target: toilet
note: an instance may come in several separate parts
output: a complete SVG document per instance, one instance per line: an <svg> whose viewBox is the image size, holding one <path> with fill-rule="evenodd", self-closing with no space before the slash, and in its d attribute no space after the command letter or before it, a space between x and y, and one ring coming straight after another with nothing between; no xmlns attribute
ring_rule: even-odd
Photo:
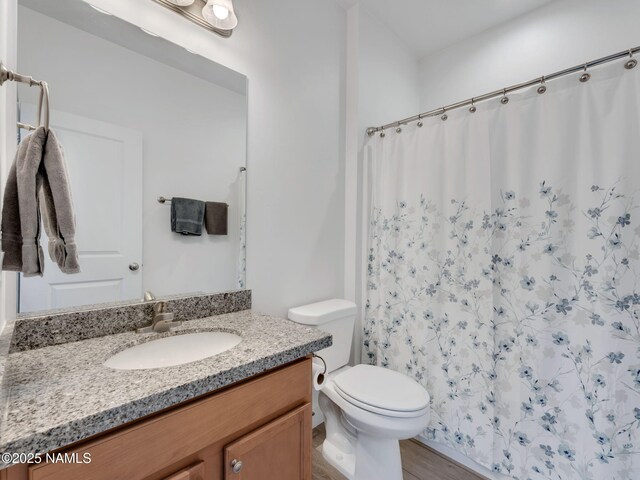
<svg viewBox="0 0 640 480"><path fill-rule="evenodd" d="M288 317L291 321L323 330L333 335L333 345L316 353L326 362L325 381L314 405L314 418L319 415L318 408L324 417L326 432L326 438L322 446L323 457L333 466L350 480L402 480L402 473L399 440L416 436L428 426L430 412L428 392L417 382L405 375L382 367L367 365L348 366L357 306L348 300L333 299L289 309Z"/></svg>

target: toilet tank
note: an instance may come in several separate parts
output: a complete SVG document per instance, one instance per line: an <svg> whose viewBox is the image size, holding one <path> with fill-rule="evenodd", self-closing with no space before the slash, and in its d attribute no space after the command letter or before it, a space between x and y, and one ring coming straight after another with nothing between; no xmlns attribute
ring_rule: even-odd
<svg viewBox="0 0 640 480"><path fill-rule="evenodd" d="M332 334L333 338L333 345L315 353L324 359L327 365L327 372L332 372L348 364L350 356L355 318L357 309L355 303L341 299L333 299L292 308L288 312L288 318L297 323L313 327Z"/></svg>

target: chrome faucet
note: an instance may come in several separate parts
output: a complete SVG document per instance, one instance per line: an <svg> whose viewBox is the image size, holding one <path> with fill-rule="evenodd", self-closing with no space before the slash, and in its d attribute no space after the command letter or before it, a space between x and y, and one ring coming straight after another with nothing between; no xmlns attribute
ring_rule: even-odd
<svg viewBox="0 0 640 480"><path fill-rule="evenodd" d="M139 333L163 333L168 331L172 328L181 325L182 321L173 321L174 317L174 313L170 312L166 312L166 302L160 301L153 306L154 313L151 325L135 330Z"/></svg>

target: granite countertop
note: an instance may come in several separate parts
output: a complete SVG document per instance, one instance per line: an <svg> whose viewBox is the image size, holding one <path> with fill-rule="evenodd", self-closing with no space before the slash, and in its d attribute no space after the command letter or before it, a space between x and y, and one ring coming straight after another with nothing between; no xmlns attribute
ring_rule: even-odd
<svg viewBox="0 0 640 480"><path fill-rule="evenodd" d="M8 354L2 388L5 403L0 430L0 452L23 453L45 453L121 425L292 361L331 345L332 335L285 320L258 314L247 310L185 322L171 332L163 334L129 332ZM183 365L149 370L116 370L103 366L104 361L114 354L136 344L171 335L203 331L224 331L236 333L243 337L242 342L233 348L216 356Z"/></svg>

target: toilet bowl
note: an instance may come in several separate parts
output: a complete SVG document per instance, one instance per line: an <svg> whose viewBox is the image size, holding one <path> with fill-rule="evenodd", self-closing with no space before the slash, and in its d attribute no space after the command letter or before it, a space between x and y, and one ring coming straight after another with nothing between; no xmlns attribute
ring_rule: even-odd
<svg viewBox="0 0 640 480"><path fill-rule="evenodd" d="M326 438L322 446L323 457L349 480L402 480L402 473L399 440L416 436L427 427L429 420L429 395L423 387L408 376L382 367L367 365L346 366L349 356L356 308L354 303L344 300L330 300L289 310L289 318L294 321L315 327L333 334L333 346L317 353L326 361L328 374L313 411L321 412L325 419Z"/></svg>

